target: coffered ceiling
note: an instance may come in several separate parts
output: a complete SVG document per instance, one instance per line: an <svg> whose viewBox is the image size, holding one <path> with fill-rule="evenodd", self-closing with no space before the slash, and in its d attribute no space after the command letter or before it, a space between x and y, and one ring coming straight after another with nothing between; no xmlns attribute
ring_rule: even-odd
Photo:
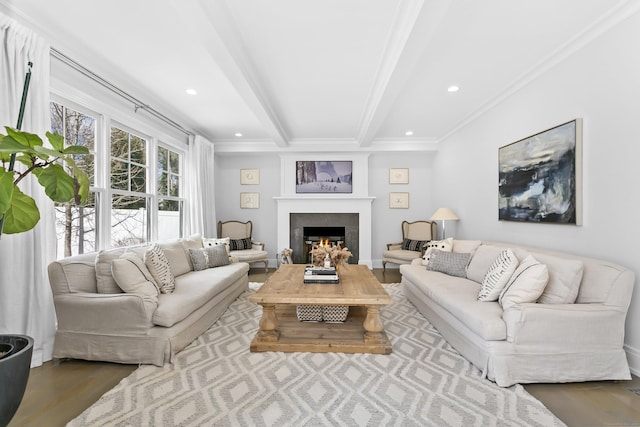
<svg viewBox="0 0 640 427"><path fill-rule="evenodd" d="M175 121L190 131L205 136L225 151L307 149L321 144L341 149L428 149L456 129L605 30L610 23L631 13L634 1L572 0L209 0L112 0L100 2L77 0L0 0L1 11L27 24L49 40L51 46ZM185 89L194 89L198 95L187 95ZM447 91L453 85L460 87L456 93Z"/></svg>

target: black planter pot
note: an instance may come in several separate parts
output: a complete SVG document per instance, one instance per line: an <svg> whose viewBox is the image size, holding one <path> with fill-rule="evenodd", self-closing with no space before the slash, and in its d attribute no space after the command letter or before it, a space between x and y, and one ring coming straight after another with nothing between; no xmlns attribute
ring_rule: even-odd
<svg viewBox="0 0 640 427"><path fill-rule="evenodd" d="M0 353L9 352L0 358L0 426L4 427L10 422L17 410L22 399L26 387L29 374L34 341L31 337L22 335L0 335Z"/></svg>

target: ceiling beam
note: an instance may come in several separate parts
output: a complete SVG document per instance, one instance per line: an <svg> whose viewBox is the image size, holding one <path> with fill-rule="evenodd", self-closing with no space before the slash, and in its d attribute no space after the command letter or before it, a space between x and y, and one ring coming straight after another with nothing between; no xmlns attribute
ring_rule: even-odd
<svg viewBox="0 0 640 427"><path fill-rule="evenodd" d="M393 106L397 96L404 88L408 79L441 23L450 5L452 0L436 1L425 5L425 0L407 0L399 3L389 37L382 56L382 60L376 74L375 82L370 93L359 124L358 140L361 146L366 147L371 145L375 138L379 129Z"/></svg>
<svg viewBox="0 0 640 427"><path fill-rule="evenodd" d="M185 28L189 28L193 33L193 40L202 45L232 84L235 89L260 122L271 139L280 147L285 147L289 145L289 138L279 118L275 112L262 88L261 83L245 47L232 15L229 11L225 1L179 0L173 0L176 11L183 17Z"/></svg>

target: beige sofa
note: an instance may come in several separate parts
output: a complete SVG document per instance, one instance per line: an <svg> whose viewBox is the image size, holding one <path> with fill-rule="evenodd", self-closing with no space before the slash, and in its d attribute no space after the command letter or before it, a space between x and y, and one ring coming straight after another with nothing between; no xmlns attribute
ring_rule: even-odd
<svg viewBox="0 0 640 427"><path fill-rule="evenodd" d="M112 275L112 266L121 265L119 260L129 256L139 264L150 249L149 245L113 249L75 256L52 262L48 268L58 322L53 354L53 358L72 358L126 363L162 365L204 332L223 314L228 307L248 286L249 265L243 262L232 262L226 265L195 271L189 250L203 249L202 237L194 236L188 239L182 239L158 244L169 263L170 270L175 278L175 290L171 293L161 293L151 285L155 280L147 280L126 292L122 291Z"/></svg>
<svg viewBox="0 0 640 427"><path fill-rule="evenodd" d="M631 378L623 346L626 315L636 278L631 270L613 263L566 254L502 243L457 240L453 242L452 254L438 253L436 259L464 259L464 254L469 254L469 263L462 267L462 277L455 276L457 267L444 267L422 259L415 260L412 264L400 266L404 291L407 297L455 349L500 386L509 386L516 383L555 382L574 382L594 380L622 380ZM478 301L481 285L489 271L499 271L494 268L500 255L508 247L516 257L519 267L508 281L511 291L502 291L498 301ZM524 260L530 255L537 261L536 269L548 271L548 280L542 283L541 293L529 294L529 302L512 302L507 305L507 292L518 297L526 295L531 286L523 278L529 266Z"/></svg>

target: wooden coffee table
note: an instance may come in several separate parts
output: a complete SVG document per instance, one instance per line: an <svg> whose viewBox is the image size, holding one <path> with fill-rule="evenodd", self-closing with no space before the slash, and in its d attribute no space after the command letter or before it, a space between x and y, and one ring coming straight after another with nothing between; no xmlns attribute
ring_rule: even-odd
<svg viewBox="0 0 640 427"><path fill-rule="evenodd" d="M259 329L250 346L251 352L272 351L297 352L330 352L390 354L392 350L390 342L384 330L379 308L391 304L392 299L366 265L345 265L339 270L340 284L303 284L304 264L284 264L268 278L264 285L248 299L264 307L259 325ZM300 322L296 315L296 305L336 305L349 306L349 313L345 323L324 323Z"/></svg>

